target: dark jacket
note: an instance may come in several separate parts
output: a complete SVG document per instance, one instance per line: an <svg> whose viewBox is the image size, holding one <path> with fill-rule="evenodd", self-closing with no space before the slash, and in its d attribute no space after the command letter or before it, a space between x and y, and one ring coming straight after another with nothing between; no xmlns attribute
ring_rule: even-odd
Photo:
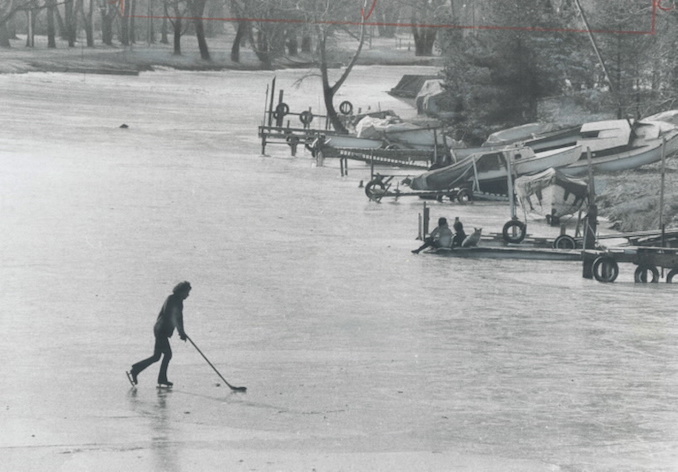
<svg viewBox="0 0 678 472"><path fill-rule="evenodd" d="M156 337L172 337L175 327L183 339L186 336L184 331L183 322L183 299L176 294L173 294L168 297L164 303L154 326L154 333Z"/></svg>

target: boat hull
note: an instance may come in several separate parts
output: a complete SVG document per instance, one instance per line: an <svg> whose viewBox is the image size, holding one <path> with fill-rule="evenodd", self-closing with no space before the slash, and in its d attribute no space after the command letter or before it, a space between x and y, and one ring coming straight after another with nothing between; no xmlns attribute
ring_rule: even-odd
<svg viewBox="0 0 678 472"><path fill-rule="evenodd" d="M518 201L521 207L529 212L538 214L542 216L559 218L564 216L573 214L582 209L588 199L588 185L585 181L570 177L555 169L550 169L535 175L519 177L515 182L515 188Z"/></svg>
<svg viewBox="0 0 678 472"><path fill-rule="evenodd" d="M487 151L483 153L472 155L453 165L427 172L413 179L411 187L416 190L443 190L466 183L476 181L476 189L485 193L507 195L508 191L507 176L508 176L507 159L510 159L514 174L518 176L542 171L551 168L560 168L576 162L581 156L581 146L571 146L566 148L535 154L527 148L513 148L501 151Z"/></svg>

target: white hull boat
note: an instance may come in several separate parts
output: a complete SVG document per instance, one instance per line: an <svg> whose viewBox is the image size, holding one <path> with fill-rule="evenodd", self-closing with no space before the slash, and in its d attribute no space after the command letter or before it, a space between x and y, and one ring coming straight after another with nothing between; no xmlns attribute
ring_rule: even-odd
<svg viewBox="0 0 678 472"><path fill-rule="evenodd" d="M518 202L525 211L543 216L552 222L564 216L571 215L582 209L588 202L588 185L586 181L568 176L556 169L551 168L537 174L522 176L515 180L515 191Z"/></svg>

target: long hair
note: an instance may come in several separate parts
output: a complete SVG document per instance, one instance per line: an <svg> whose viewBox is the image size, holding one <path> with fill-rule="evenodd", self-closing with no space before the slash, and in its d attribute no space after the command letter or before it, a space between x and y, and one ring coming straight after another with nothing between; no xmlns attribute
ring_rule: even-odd
<svg viewBox="0 0 678 472"><path fill-rule="evenodd" d="M173 293L176 294L182 292L188 291L192 288L189 282L187 281L183 281L179 283L173 288Z"/></svg>

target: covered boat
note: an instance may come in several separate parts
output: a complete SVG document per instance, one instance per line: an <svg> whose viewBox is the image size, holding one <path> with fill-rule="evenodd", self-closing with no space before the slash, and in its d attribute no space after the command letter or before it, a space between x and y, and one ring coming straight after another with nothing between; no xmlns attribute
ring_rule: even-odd
<svg viewBox="0 0 678 472"><path fill-rule="evenodd" d="M409 186L414 190L445 190L469 182L473 182L476 190L481 192L504 195L508 194L508 164L510 164L514 176L518 176L540 172L551 167L558 168L571 164L579 158L581 151L580 146L571 146L566 148L538 153L527 147L514 147L501 150L491 150L470 155L449 166L426 172L412 179Z"/></svg>
<svg viewBox="0 0 678 472"><path fill-rule="evenodd" d="M588 185L586 181L568 176L559 170L551 168L537 174L519 177L515 181L515 192L520 206L527 211L539 214L554 222L563 216L574 214L585 206L588 200Z"/></svg>
<svg viewBox="0 0 678 472"><path fill-rule="evenodd" d="M403 121L397 117L387 117L382 119L368 116L358 122L356 126L356 136L362 139L381 140L391 148L418 149L431 149L437 146L445 146L449 148L457 147L461 144L445 136L440 129L423 127Z"/></svg>

